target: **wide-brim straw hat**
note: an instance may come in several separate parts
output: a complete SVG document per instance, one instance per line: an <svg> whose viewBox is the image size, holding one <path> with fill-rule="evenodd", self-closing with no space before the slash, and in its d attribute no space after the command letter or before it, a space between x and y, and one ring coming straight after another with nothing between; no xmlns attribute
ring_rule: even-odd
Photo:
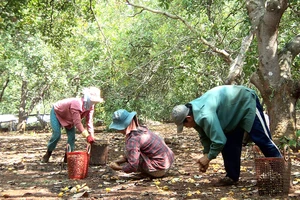
<svg viewBox="0 0 300 200"><path fill-rule="evenodd" d="M89 94L90 100L93 102L95 102L100 103L105 101L103 100L105 99L101 98L101 93L100 89L99 89L95 87L90 87L89 90Z"/></svg>

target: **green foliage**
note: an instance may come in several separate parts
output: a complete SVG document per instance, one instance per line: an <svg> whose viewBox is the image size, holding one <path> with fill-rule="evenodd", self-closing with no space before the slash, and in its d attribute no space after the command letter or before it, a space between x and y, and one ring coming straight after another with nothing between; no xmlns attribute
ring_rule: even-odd
<svg viewBox="0 0 300 200"><path fill-rule="evenodd" d="M188 28L182 21L170 18L163 14L154 13L127 5L122 1L91 1L87 0L73 1L64 0L60 1L28 0L26 1L0 1L0 30L6 30L0 32L0 85L3 86L8 80L8 86L0 89L4 91L0 106L0 113L17 113L20 107L20 101L24 82L28 83L25 91L27 103L26 110L33 108L31 112L35 112L39 106L43 108L44 112L49 112L53 102L68 97L79 96L83 87L96 86L102 88L105 104L96 105L95 120L104 120L107 125L111 122L112 113L119 108L137 111L141 118L162 121L169 121L172 108L177 104L186 103L202 94L207 90L223 83L228 74L229 66L219 55L200 41L204 38L215 47L226 51L234 58L239 52L242 40L249 32L251 28L244 1L206 1L182 0L135 1L135 3L163 13L168 13L174 16L179 16L193 28ZM290 7L283 17L280 31L282 35L279 39L281 47L299 31L299 5L294 1L290 1ZM258 57L256 40L254 41L246 55L245 65L242 80L242 84L247 84L252 73L257 69ZM295 60L293 73L295 78L299 78L299 59ZM49 87L41 96L40 92L45 86ZM37 103L32 100L40 98Z"/></svg>
<svg viewBox="0 0 300 200"><path fill-rule="evenodd" d="M22 9L27 6L27 4L29 0L1 0L0 3L0 30L12 30L16 27L19 20L22 19L24 15L23 14Z"/></svg>
<svg viewBox="0 0 300 200"><path fill-rule="evenodd" d="M300 147L300 130L297 130L296 133L296 137L294 138L289 138L285 136L280 139L281 144L285 145L286 143L289 147L293 147L295 148Z"/></svg>
<svg viewBox="0 0 300 200"><path fill-rule="evenodd" d="M169 10L170 2L173 0L158 0L159 4L159 6L167 10L168 8Z"/></svg>

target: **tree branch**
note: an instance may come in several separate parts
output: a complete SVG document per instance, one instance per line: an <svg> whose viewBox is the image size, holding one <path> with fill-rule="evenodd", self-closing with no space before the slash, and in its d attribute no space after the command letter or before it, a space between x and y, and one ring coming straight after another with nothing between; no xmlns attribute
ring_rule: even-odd
<svg viewBox="0 0 300 200"><path fill-rule="evenodd" d="M101 34L104 39L106 46L109 47L107 38L106 37L97 18L94 12L92 5L92 0L90 0L90 6L89 6L93 16L97 24L99 30Z"/></svg>
<svg viewBox="0 0 300 200"><path fill-rule="evenodd" d="M4 92L7 87L10 80L11 79L7 78L4 83L2 89L0 96L0 101L1 103L4 93Z"/></svg>
<svg viewBox="0 0 300 200"><path fill-rule="evenodd" d="M245 59L245 54L248 50L250 45L251 45L254 35L253 31L252 33L251 31L243 40L241 46L239 54L237 56L231 63L228 76L226 80L225 79L225 84L232 84L236 77L240 76L242 72L244 59Z"/></svg>
<svg viewBox="0 0 300 200"><path fill-rule="evenodd" d="M50 22L49 26L51 26L49 28L51 32L52 30L53 23L54 19L53 21L54 9L54 0L51 0L50 2L51 10L50 19L51 17Z"/></svg>
<svg viewBox="0 0 300 200"><path fill-rule="evenodd" d="M299 34L288 43L287 43L283 49L279 54L280 55L281 55L287 52L290 52L292 57L292 59L293 61L295 57L299 54L300 54L300 34Z"/></svg>
<svg viewBox="0 0 300 200"><path fill-rule="evenodd" d="M300 35L298 35L295 37L288 43L286 45L280 52L278 57L280 70L280 75L285 78L288 79L292 80L292 75L291 71L293 60L294 60L296 56L300 54ZM294 88L296 88L292 91L296 91L294 95L297 96L299 96L300 87L299 89L300 84L298 82L300 81L296 81L294 85Z"/></svg>
<svg viewBox="0 0 300 200"><path fill-rule="evenodd" d="M145 10L143 9L140 10L140 11L130 16L133 17L134 17L140 14Z"/></svg>
<svg viewBox="0 0 300 200"><path fill-rule="evenodd" d="M159 10L152 9L141 5L134 4L130 2L128 1L130 0L126 0L127 4L137 8L142 8L140 9L144 10L154 13L158 14L163 15L169 18L179 20L185 24L188 28L190 30L194 32L195 32L194 28L186 21L182 18L179 16L175 15Z"/></svg>
<svg viewBox="0 0 300 200"><path fill-rule="evenodd" d="M31 99L31 103L27 112L29 114L31 113L33 109L37 104L38 102L39 104L39 101L43 99L45 92L49 89L50 85L49 84L45 84L44 83L43 88L40 88L38 93L35 97Z"/></svg>
<svg viewBox="0 0 300 200"><path fill-rule="evenodd" d="M128 0L126 0L126 3L131 6L142 9L147 11L165 16L169 18L181 21L189 30L197 34L198 35L200 35L188 22L181 17L177 15L175 15L159 10L152 9L141 5L139 5L132 3ZM200 37L200 41L210 48L213 52L220 54L226 63L230 64L232 61L232 59L230 55L226 50L220 49L215 46L202 37Z"/></svg>
<svg viewBox="0 0 300 200"><path fill-rule="evenodd" d="M93 9L92 4L92 0L90 0L90 9L95 20L97 24L99 30L104 40L105 45L107 48L108 54L110 59L113 64L114 65L115 65L111 51L111 50L108 39L106 37L98 20Z"/></svg>

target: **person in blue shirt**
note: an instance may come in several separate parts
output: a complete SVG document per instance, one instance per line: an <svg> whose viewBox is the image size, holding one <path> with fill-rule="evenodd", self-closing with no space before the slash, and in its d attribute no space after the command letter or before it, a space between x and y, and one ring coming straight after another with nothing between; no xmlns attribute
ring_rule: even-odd
<svg viewBox="0 0 300 200"><path fill-rule="evenodd" d="M282 157L278 148L272 140L270 132L263 114L263 110L255 91L244 86L234 85L223 85L211 89L198 98L184 105L178 105L173 108L172 114L172 118L177 127L177 132L180 133L183 131L183 127L190 127L195 129L199 134L200 140L204 148L202 157L197 161L201 172L206 172L211 160L217 157L218 153L222 153L226 175L225 177L220 179L216 186L234 185L238 183L240 171L242 143L244 132L247 132L252 140L260 149L266 157Z"/></svg>

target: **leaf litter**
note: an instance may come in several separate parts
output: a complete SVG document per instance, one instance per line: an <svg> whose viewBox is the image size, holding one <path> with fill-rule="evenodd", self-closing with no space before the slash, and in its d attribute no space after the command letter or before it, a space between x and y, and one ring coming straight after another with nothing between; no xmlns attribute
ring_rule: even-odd
<svg viewBox="0 0 300 200"><path fill-rule="evenodd" d="M61 163L64 153L66 140L66 135L63 135L48 164L40 163L41 158L45 152L46 145L51 134L43 132L33 135L29 133L22 134L18 133L0 133L0 140L2 156L0 158L0 187L1 193L0 198L11 198L24 197L32 199L39 199L46 196L48 200L60 198L65 199L73 198L78 199L84 198L91 199L220 199L224 200L239 199L266 199L266 196L259 196L257 190L253 156L251 152L251 146L244 147L241 160L241 176L239 185L226 187L214 187L213 184L217 179L225 175L222 159L220 155L212 161L208 170L206 173L200 173L198 167L195 163L195 159L199 158L203 149L199 141L198 134L194 131L190 129L185 130L185 135L176 134L176 127L172 124L160 124L149 128L154 131L159 133L174 152L176 157L174 165L167 176L162 178L154 179L139 176L138 173L127 174L122 172L115 172L105 165L93 166L89 166L88 178L80 180L73 180L68 178L67 167ZM97 131L96 135L99 140L104 139L110 141L109 148L109 155L108 162L117 158L122 154L124 145L122 135L115 133L106 133L104 127L97 127ZM292 199L297 199L300 195L300 152L296 152L291 156L293 165L292 168L291 179L294 187L292 192L285 198ZM87 143L77 134L76 149L84 149ZM12 134L15 136L8 139L7 134ZM283 199L280 197L271 197L274 199Z"/></svg>

